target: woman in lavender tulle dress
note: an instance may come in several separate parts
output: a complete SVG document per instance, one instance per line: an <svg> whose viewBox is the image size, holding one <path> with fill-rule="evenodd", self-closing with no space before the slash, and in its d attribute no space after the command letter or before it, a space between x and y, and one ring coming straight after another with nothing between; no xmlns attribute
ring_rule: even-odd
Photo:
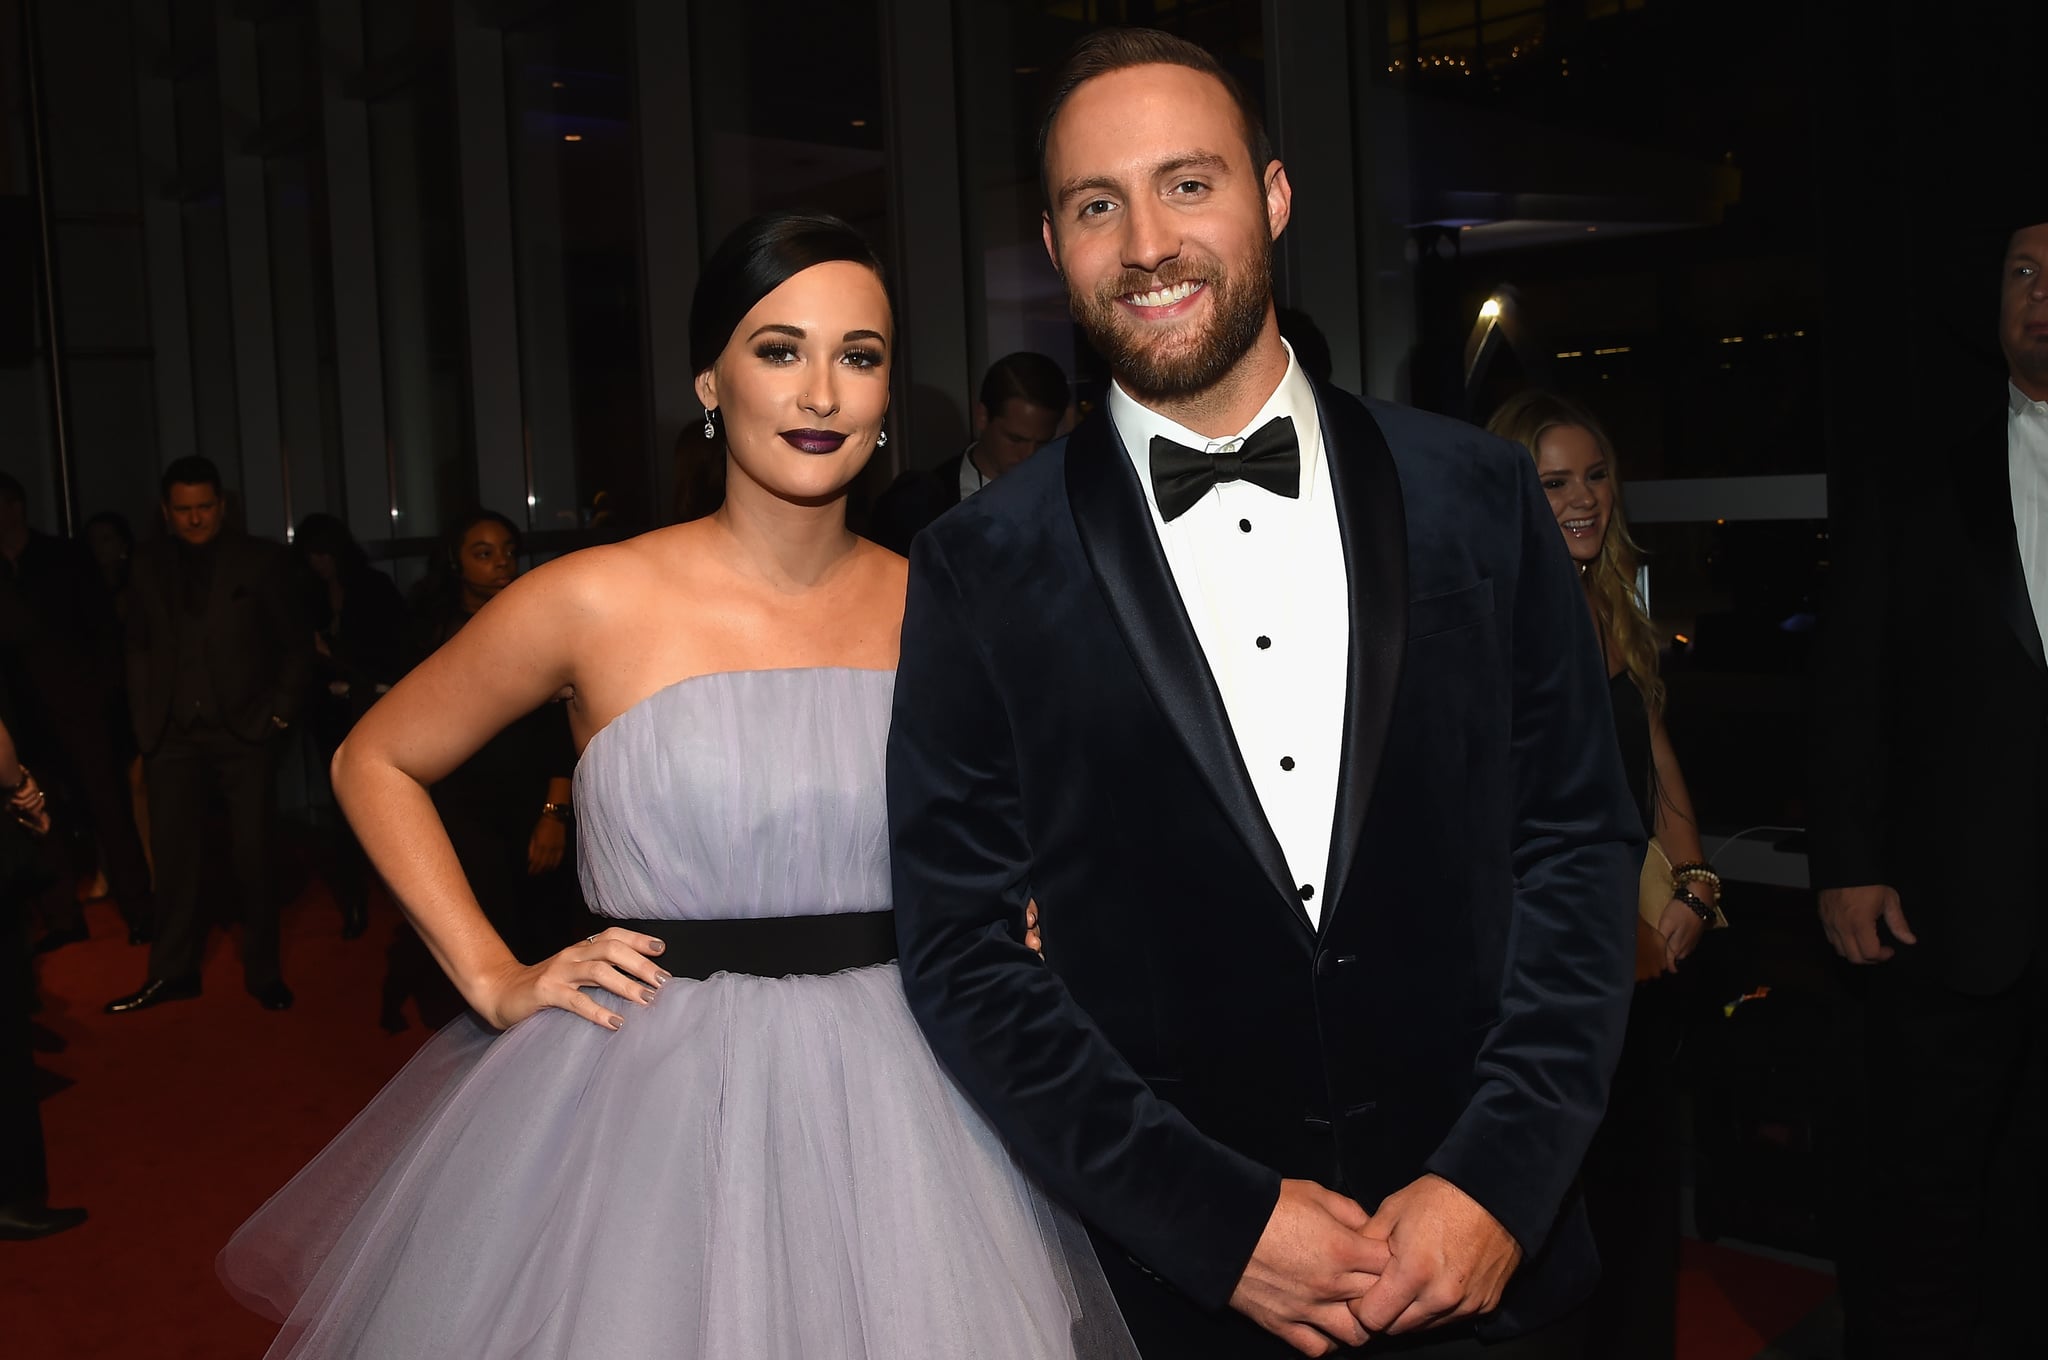
<svg viewBox="0 0 2048 1360"><path fill-rule="evenodd" d="M893 963L882 767L905 582L904 561L846 531L845 491L883 436L894 332L879 265L859 237L836 219L781 214L746 224L707 265L690 321L706 439L723 436L729 461L726 504L710 518L572 555L521 578L369 713L336 756L336 790L366 849L475 1013L444 1030L328 1148L242 1228L220 1258L223 1277L240 1298L284 1321L272 1356L447 1357L1086 1357L1134 1354L1080 1230L1030 1185L936 1065L905 1007ZM438 824L426 788L508 723L565 689L582 754L575 778L583 886L594 911L621 922L535 966L522 966L491 931Z"/></svg>

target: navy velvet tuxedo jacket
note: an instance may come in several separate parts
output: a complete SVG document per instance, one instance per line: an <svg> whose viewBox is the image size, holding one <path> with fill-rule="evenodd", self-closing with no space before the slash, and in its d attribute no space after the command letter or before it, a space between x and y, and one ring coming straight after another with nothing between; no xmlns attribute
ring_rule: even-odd
<svg viewBox="0 0 2048 1360"><path fill-rule="evenodd" d="M1590 1292L1597 1265L1571 1186L1603 1109L1630 999L1635 891L1644 837L1620 767L1601 660L1583 595L1526 453L1461 423L1316 387L1347 565L1352 631L1341 782L1320 928L1311 927L1237 749L1224 707L1167 567L1140 484L1105 412L936 522L914 545L887 767L902 982L934 1049L1035 1177L1196 1310L1225 1306L1276 1202L1282 1176L1312 1178L1355 1197L1368 1209L1427 1170L1449 1178L1500 1219L1529 1257L1485 1331L1512 1334L1561 1314ZM1042 907L1044 962L1019 939L1026 897Z"/></svg>

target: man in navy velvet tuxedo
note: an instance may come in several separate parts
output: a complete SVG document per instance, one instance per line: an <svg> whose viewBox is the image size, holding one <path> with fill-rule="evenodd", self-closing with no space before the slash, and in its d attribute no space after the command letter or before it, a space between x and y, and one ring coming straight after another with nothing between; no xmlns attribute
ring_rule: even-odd
<svg viewBox="0 0 2048 1360"><path fill-rule="evenodd" d="M1207 53L1159 32L1098 32L1070 57L1041 135L1047 247L1080 322L1116 377L1105 411L930 527L914 547L888 769L903 985L934 1049L1035 1175L1083 1214L1140 1348L1156 1356L1323 1354L1341 1344L1442 1355L1572 1355L1566 1332L1598 1269L1571 1184L1601 1113L1626 1014L1642 831L1625 788L1589 615L1525 453L1459 423L1341 393L1305 377L1274 323L1269 253L1289 217L1292 190L1234 84ZM1043 912L1044 962L1021 942L1021 911L1033 897Z"/></svg>

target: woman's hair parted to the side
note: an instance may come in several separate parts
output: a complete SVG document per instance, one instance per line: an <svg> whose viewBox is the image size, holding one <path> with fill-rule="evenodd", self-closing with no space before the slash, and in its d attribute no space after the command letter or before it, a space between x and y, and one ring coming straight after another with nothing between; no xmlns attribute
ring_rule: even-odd
<svg viewBox="0 0 2048 1360"><path fill-rule="evenodd" d="M1653 716L1662 712L1666 691L1658 670L1659 651L1655 627L1645 611L1636 588L1637 571L1644 554L1629 534L1621 493L1621 481L1613 446L1602 425L1587 410L1556 394L1534 389L1522 391L1503 404L1486 424L1489 432L1523 445L1540 465L1539 445L1545 434L1558 428L1579 427L1590 433L1606 464L1614 498L1598 558L1586 569L1587 585L1599 623Z"/></svg>
<svg viewBox="0 0 2048 1360"><path fill-rule="evenodd" d="M747 313L766 296L795 275L818 264L843 260L872 269L888 291L887 271L869 243L853 227L835 215L773 211L747 220L726 237L703 267L692 301L689 324L691 374L695 376L713 367Z"/></svg>

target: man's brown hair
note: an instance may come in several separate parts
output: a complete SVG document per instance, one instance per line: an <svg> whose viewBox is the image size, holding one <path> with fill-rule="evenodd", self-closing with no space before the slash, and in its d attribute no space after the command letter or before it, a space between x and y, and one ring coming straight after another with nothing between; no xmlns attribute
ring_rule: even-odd
<svg viewBox="0 0 2048 1360"><path fill-rule="evenodd" d="M1209 51L1194 43L1158 30L1139 27L1114 27L1097 30L1077 43L1054 74L1051 93L1039 130L1038 145L1042 190L1049 208L1053 206L1046 158L1052 129L1061 108L1074 91L1089 80L1121 70L1148 65L1173 65L1197 71L1218 81L1237 108L1255 174L1262 176L1275 157L1261 118L1239 83Z"/></svg>

